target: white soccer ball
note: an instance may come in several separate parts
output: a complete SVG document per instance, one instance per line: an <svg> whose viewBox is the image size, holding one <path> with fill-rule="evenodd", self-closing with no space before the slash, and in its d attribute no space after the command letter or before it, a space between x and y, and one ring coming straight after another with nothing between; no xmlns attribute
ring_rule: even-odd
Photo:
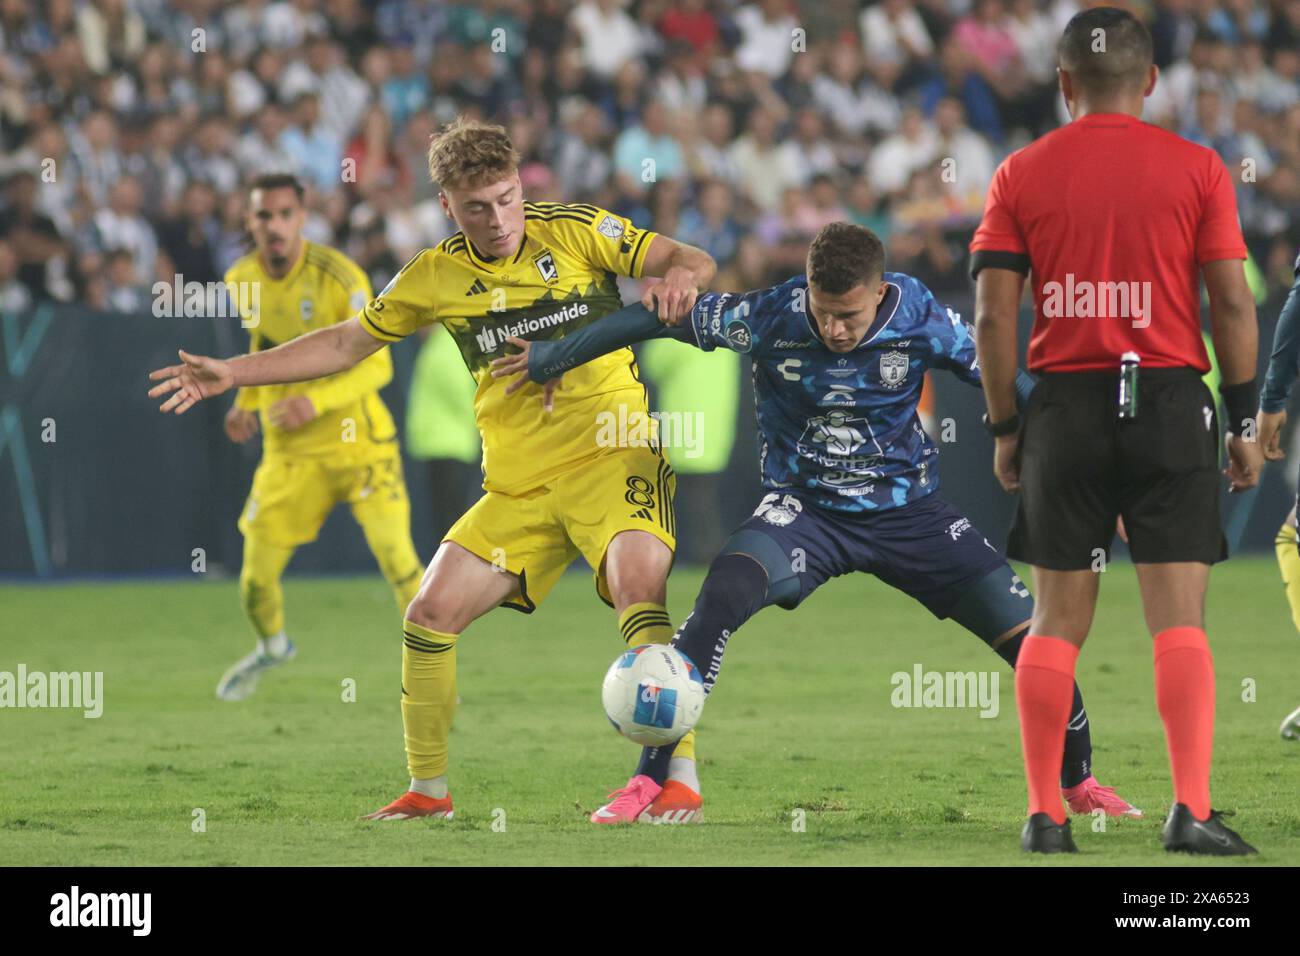
<svg viewBox="0 0 1300 956"><path fill-rule="evenodd" d="M617 731L638 744L653 747L673 743L690 731L697 723L705 701L703 679L697 667L680 651L669 645L649 644L630 649L619 656L610 667L603 682L602 699L606 715Z"/></svg>

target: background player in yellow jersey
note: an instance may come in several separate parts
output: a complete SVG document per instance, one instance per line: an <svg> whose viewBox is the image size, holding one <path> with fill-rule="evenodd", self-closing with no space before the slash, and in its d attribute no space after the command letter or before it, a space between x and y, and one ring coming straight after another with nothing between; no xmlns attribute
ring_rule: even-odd
<svg viewBox="0 0 1300 956"><path fill-rule="evenodd" d="M403 610L418 590L422 567L410 538L409 506L394 423L377 391L393 378L390 354L377 352L345 371L295 384L241 388L225 420L226 435L239 444L252 439L263 422L264 449L239 526L245 540L239 590L244 608L258 636L257 647L225 672L216 695L231 702L249 696L264 670L291 659L297 650L285 633L281 575L298 546L315 540L327 515L337 504L348 503ZM250 354L259 352L312 331L349 320L372 297L367 275L341 252L304 240L303 187L294 176L276 174L261 176L251 184L246 224L256 249L231 265L224 281L258 293L235 296L250 334Z"/></svg>
<svg viewBox="0 0 1300 956"><path fill-rule="evenodd" d="M475 414L483 436L485 495L447 532L404 619L401 700L411 789L370 817L384 819L450 815L447 741L456 699L456 645L468 624L500 604L531 613L579 553L596 569L596 591L618 614L621 633L629 645L670 641L673 632L666 609L666 580L675 547L671 469L658 448L601 444L603 413L629 418L648 411L631 352L626 348L569 372L555 391L549 417L532 384L519 397L505 395L506 383L492 378L487 364L506 349L506 338L559 338L622 306L614 275L661 277L642 300L667 320L685 315L716 272L713 260L703 251L636 228L624 218L587 204L525 203L517 170L519 159L503 128L459 119L433 138L428 163L444 209L462 231L416 256L357 317L272 349L224 361L180 352L183 364L153 371L153 398L174 392L160 407L178 414L235 386L300 381L340 372L427 324L443 324L452 335L477 383ZM691 737L677 747L668 783L642 819L688 821L701 806Z"/></svg>

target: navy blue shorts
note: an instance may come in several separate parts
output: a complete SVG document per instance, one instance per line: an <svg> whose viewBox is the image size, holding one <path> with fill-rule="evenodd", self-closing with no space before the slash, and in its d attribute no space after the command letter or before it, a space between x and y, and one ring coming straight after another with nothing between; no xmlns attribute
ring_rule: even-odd
<svg viewBox="0 0 1300 956"><path fill-rule="evenodd" d="M934 493L902 507L851 517L815 507L793 491L767 493L752 517L735 530L720 553L746 553L756 558L767 569L769 580L768 602L791 610L830 578L854 572L869 573L917 600L938 618L947 618L963 595L991 572L1007 565L1004 557L964 515Z"/></svg>

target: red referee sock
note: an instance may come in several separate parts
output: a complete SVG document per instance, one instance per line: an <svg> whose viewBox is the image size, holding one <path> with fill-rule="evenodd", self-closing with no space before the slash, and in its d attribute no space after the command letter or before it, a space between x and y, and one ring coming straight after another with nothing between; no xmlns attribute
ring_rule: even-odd
<svg viewBox="0 0 1300 956"><path fill-rule="evenodd" d="M1209 789L1215 707L1215 685L1212 658L1205 633L1201 628L1178 627L1165 630L1156 635L1154 642L1155 686L1157 707L1164 723L1176 801L1185 804L1197 819L1204 820L1209 816L1211 807Z"/></svg>
<svg viewBox="0 0 1300 956"><path fill-rule="evenodd" d="M1064 639L1031 634L1024 640L1016 663L1015 688L1029 796L1029 815L1045 811L1057 824L1065 822L1066 814L1059 787L1059 780L1065 737L1073 695L1075 666L1079 649Z"/></svg>

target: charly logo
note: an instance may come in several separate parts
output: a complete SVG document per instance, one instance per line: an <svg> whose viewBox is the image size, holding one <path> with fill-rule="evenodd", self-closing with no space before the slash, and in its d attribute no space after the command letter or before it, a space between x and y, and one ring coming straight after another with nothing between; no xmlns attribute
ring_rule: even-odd
<svg viewBox="0 0 1300 956"><path fill-rule="evenodd" d="M894 389L903 384L909 370L910 364L908 357L905 353L897 351L888 351L881 355L879 364L881 384L890 389Z"/></svg>

